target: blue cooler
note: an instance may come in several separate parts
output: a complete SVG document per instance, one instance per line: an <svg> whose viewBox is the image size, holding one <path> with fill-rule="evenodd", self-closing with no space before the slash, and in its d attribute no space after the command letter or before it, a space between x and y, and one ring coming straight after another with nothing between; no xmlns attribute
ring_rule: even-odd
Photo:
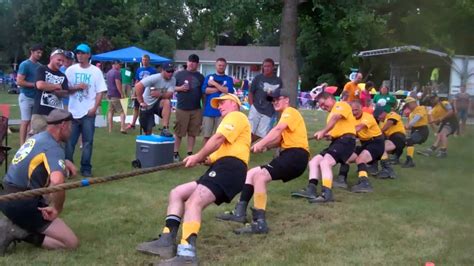
<svg viewBox="0 0 474 266"><path fill-rule="evenodd" d="M143 168L152 167L166 164L173 163L174 145L175 139L172 137L165 137L157 135L140 135L136 137L136 161L132 162L133 167Z"/></svg>

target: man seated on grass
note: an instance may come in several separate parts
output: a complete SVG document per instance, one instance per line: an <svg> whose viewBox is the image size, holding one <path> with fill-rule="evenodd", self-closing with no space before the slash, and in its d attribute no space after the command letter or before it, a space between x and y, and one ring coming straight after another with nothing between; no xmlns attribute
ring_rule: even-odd
<svg viewBox="0 0 474 266"><path fill-rule="evenodd" d="M358 183L351 188L351 191L357 193L364 193L373 191L372 187L368 178L367 164L380 159L384 152L384 138L381 130L373 115L362 111L362 104L358 101L354 101L350 103L352 108L352 112L356 120L356 128L357 136L360 141L361 145L356 147L355 151L349 160L351 162L355 162L357 165L358 176L359 178ZM333 184L334 187L347 188L347 176L349 167L341 167L342 170L346 170L339 173L338 177Z"/></svg>
<svg viewBox="0 0 474 266"><path fill-rule="evenodd" d="M426 156L431 156L439 147L439 150L435 157L440 158L447 158L448 137L456 132L459 125L459 123L452 106L448 101L440 101L438 96L433 96L431 103L433 107L430 117L430 124L440 124L437 135L436 134L436 139L432 146L425 151L420 151L419 153Z"/></svg>
<svg viewBox="0 0 474 266"><path fill-rule="evenodd" d="M346 102L341 101L337 102L332 94L325 92L321 92L316 98L320 107L329 113L327 117L327 124L324 129L316 132L313 136L318 140L329 138L332 140L330 146L314 157L309 163L309 182L307 188L291 193L292 197L301 197L309 199L309 203L325 203L333 200L332 191L333 176L332 167L339 163L347 163L354 151L356 143L356 132L355 127L356 123L352 111L351 106ZM322 194L318 197L316 191L318 180L322 178Z"/></svg>
<svg viewBox="0 0 474 266"><path fill-rule="evenodd" d="M405 126L405 130L410 130L410 134L406 141L406 152L407 154L405 163L400 167L407 168L411 168L416 166L413 159L415 147L413 146L416 144L423 144L427 140L429 135L428 120L428 113L425 106L419 106L414 98L410 97L405 98L406 107L410 112L408 122Z"/></svg>
<svg viewBox="0 0 474 266"><path fill-rule="evenodd" d="M201 215L203 210L212 203L219 205L224 202L230 203L235 195L241 192L244 184L250 152L251 134L250 124L246 116L239 111L241 103L236 95L223 93L220 97L212 99L211 104L213 108L218 108L223 118L216 132L199 152L184 159L185 167L192 167L204 161L210 164L210 168L197 180L177 186L170 193L167 214L163 231L158 240L143 243L138 246L136 250L149 254L158 255L165 259L176 256L170 259L162 261L159 265L179 265L184 264L197 265L196 248L196 240L201 224ZM181 242L176 249L176 237L182 219L183 225Z"/></svg>
<svg viewBox="0 0 474 266"><path fill-rule="evenodd" d="M234 232L238 234L260 234L269 232L265 217L267 201L267 184L273 180L280 180L287 182L300 176L306 169L309 157L309 148L307 136L307 132L304 120L300 113L294 108L290 106L289 95L285 90L278 89L269 95L268 100L272 102L273 106L277 112L281 113L281 117L277 125L262 139L252 146L252 152L262 152L273 147L280 147L282 150L279 156L275 158L267 165L255 167L248 171L244 187L240 199L232 213L227 213L217 216L218 219L246 223L246 211L248 203L254 194L254 208L252 208L253 219L252 223L243 228L237 229Z"/></svg>
<svg viewBox="0 0 474 266"><path fill-rule="evenodd" d="M3 181L4 189L3 193L6 194L62 184L67 171L74 175L77 171L73 163L65 159L65 154L60 142L65 142L71 134L71 124L72 114L62 109L54 109L46 118L47 126L46 130L31 137L22 145L15 155ZM39 196L20 200L16 200L0 203L0 209L6 217L0 220L0 252L2 256L10 243L15 240L21 240L46 249L75 249L79 243L78 239L72 230L57 216L62 212L65 199L65 190L46 195L47 197Z"/></svg>
<svg viewBox="0 0 474 266"><path fill-rule="evenodd" d="M388 154L393 153L396 161L398 161L404 150L406 143L406 133L404 125L401 116L395 112L386 113L382 106L377 106L374 111L374 116L377 120L382 122L381 127L382 132L385 136L385 151L381 158L381 165L382 169L377 175L378 178L386 179L387 178L396 178L395 173L389 161Z"/></svg>

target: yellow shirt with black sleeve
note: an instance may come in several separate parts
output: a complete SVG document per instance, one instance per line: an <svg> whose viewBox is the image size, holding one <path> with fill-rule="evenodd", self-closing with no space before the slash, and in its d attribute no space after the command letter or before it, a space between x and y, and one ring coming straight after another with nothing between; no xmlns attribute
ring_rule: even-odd
<svg viewBox="0 0 474 266"><path fill-rule="evenodd" d="M453 108L451 104L447 101L440 101L434 106L431 112L431 116L433 120L439 120L445 116L449 111L453 110Z"/></svg>
<svg viewBox="0 0 474 266"><path fill-rule="evenodd" d="M395 112L389 112L391 113L387 114L385 119L381 126L382 129L390 119L393 123L394 124L383 133L388 137L396 133L399 133L406 134L406 132L401 116Z"/></svg>
<svg viewBox="0 0 474 266"><path fill-rule="evenodd" d="M251 127L248 118L242 113L238 111L234 111L227 114L222 120L216 131L224 136L226 140L220 147L209 156L211 163L213 163L221 158L229 156L235 157L241 160L247 165L249 161L251 138Z"/></svg>
<svg viewBox="0 0 474 266"><path fill-rule="evenodd" d="M428 125L428 114L427 110L425 106L418 106L410 113L409 118L410 122L416 115L419 115L421 118L412 126L415 128Z"/></svg>
<svg viewBox="0 0 474 266"><path fill-rule="evenodd" d="M352 113L352 109L350 105L346 102L341 101L335 103L328 116L327 117L327 121L328 123L333 115L339 114L343 117L338 120L332 129L327 133L334 139L338 138L346 134L351 134L356 135L355 127L356 123L355 119Z"/></svg>
<svg viewBox="0 0 474 266"><path fill-rule="evenodd" d="M380 136L382 135L382 132L377 122L374 117L370 114L365 112L362 112L362 116L358 119L356 119L356 125L363 124L367 127L364 127L364 128L357 132L357 137L362 141L367 141Z"/></svg>
<svg viewBox="0 0 474 266"><path fill-rule="evenodd" d="M308 142L307 131L304 120L302 116L299 111L292 107L287 107L282 113L278 124L283 123L287 123L287 128L282 132L282 136L281 147L284 150L290 148L302 148L309 152L309 146Z"/></svg>

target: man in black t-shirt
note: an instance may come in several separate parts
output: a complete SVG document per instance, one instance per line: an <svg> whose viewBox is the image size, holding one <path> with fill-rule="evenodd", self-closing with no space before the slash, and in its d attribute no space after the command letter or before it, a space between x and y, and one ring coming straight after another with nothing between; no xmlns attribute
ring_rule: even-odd
<svg viewBox="0 0 474 266"><path fill-rule="evenodd" d="M45 118L53 109L63 109L62 97L68 96L68 84L66 76L59 70L65 59L64 50L60 49L56 49L51 54L49 64L46 66L42 66L37 69L35 86L38 91L35 96L31 126L33 135L45 130L47 125Z"/></svg>
<svg viewBox="0 0 474 266"><path fill-rule="evenodd" d="M182 137L187 136L187 155L191 155L194 147L196 138L199 134L202 121L201 103L202 97L202 92L201 87L204 81L204 76L200 73L197 70L199 63L199 58L196 54L192 54L188 57L187 68L179 72L175 75L176 83L175 91L177 92L177 102L176 117L174 129L175 133L174 159L176 162L180 160L179 154L179 150Z"/></svg>

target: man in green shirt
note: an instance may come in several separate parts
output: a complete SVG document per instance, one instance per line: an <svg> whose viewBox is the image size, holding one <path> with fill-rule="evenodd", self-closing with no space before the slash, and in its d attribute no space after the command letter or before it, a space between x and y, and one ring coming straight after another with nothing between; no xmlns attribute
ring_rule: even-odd
<svg viewBox="0 0 474 266"><path fill-rule="evenodd" d="M122 92L124 92L126 97L127 97L130 95L132 80L132 71L126 67L122 67L120 71L121 72L122 86Z"/></svg>
<svg viewBox="0 0 474 266"><path fill-rule="evenodd" d="M395 97L389 93L388 87L384 86L382 86L377 94L374 96L373 101L375 105L383 106L384 112L389 113L397 106L397 101Z"/></svg>

